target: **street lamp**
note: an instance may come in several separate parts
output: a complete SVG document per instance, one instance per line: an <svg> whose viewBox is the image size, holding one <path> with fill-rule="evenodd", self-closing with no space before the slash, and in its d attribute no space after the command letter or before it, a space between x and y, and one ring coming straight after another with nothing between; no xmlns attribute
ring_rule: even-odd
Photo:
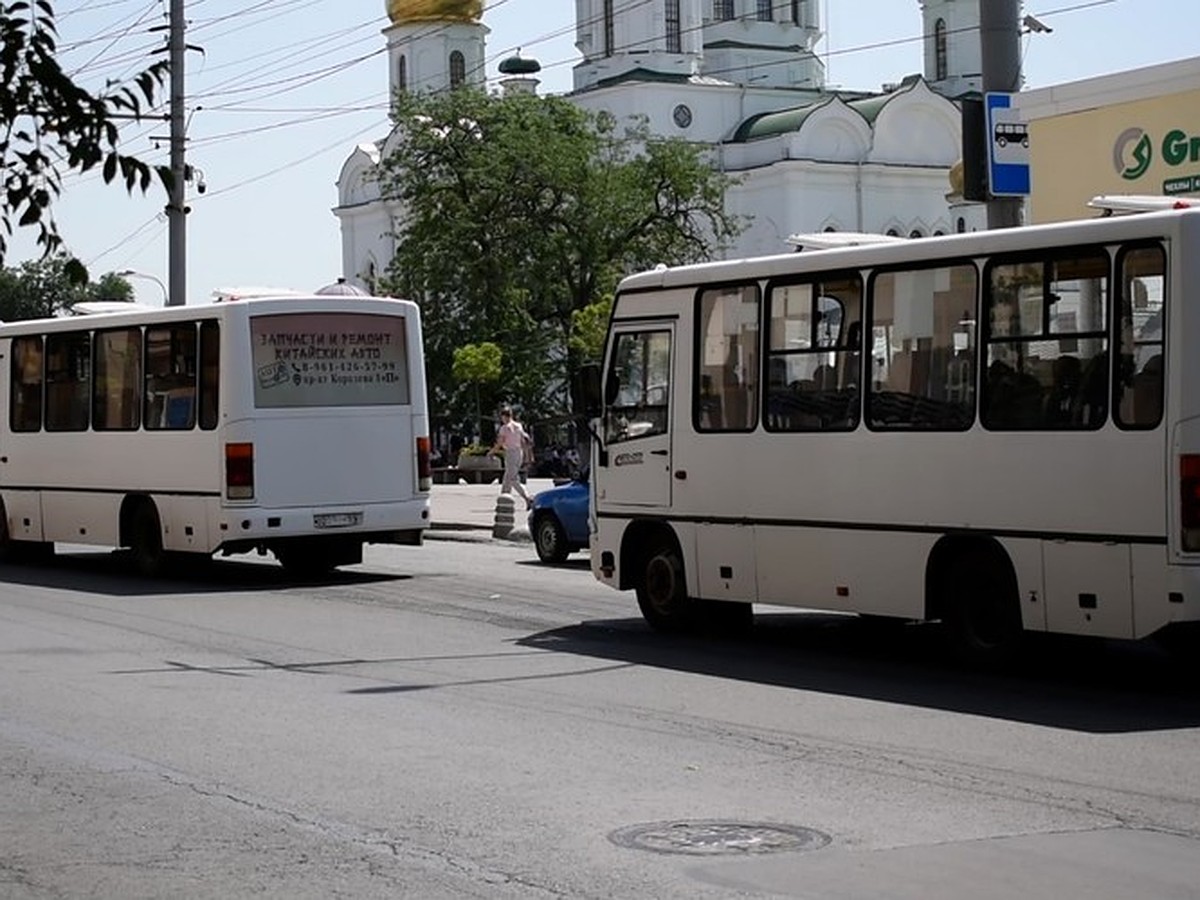
<svg viewBox="0 0 1200 900"><path fill-rule="evenodd" d="M155 282L162 291L163 295L163 306L169 306L167 288L162 280L153 274L145 273L130 269L126 269L114 273L118 276L126 278L142 278Z"/></svg>

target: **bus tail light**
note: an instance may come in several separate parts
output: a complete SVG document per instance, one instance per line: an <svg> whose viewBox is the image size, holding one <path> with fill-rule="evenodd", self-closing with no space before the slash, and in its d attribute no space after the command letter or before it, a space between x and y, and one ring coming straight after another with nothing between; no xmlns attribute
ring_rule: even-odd
<svg viewBox="0 0 1200 900"><path fill-rule="evenodd" d="M416 447L418 490L424 492L430 491L432 486L431 443L429 436L421 436L416 438Z"/></svg>
<svg viewBox="0 0 1200 900"><path fill-rule="evenodd" d="M1180 456L1180 517L1183 549L1188 552L1200 552L1200 454L1185 454Z"/></svg>
<svg viewBox="0 0 1200 900"><path fill-rule="evenodd" d="M225 482L227 498L233 500L245 500L254 498L254 456L252 443L227 443L225 447Z"/></svg>

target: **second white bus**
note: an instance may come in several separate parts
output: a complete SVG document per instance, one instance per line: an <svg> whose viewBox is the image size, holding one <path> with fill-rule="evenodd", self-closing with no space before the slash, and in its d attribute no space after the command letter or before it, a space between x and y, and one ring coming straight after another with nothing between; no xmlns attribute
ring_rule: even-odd
<svg viewBox="0 0 1200 900"><path fill-rule="evenodd" d="M308 575L361 561L364 542L420 544L430 516L429 430L420 316L415 303L385 298L288 295L164 309L140 309L0 325L0 549L8 556L43 554L59 542L128 547L144 572L159 573L175 555L272 551L287 569Z"/></svg>
<svg viewBox="0 0 1200 900"><path fill-rule="evenodd" d="M1009 653L1023 629L1133 639L1200 618L1200 353L1200 207L1175 211L801 253L658 270L626 278L615 300L602 375L598 436L592 460L592 569L602 583L635 591L644 617L660 630L687 624L702 606L748 617L752 603L776 604L945 623L963 654L985 659Z"/></svg>

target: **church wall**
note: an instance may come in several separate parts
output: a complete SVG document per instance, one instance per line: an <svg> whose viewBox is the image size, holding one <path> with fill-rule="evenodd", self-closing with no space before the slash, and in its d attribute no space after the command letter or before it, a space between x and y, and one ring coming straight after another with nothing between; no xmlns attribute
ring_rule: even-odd
<svg viewBox="0 0 1200 900"><path fill-rule="evenodd" d="M729 190L726 207L735 214L748 217L748 227L732 249L725 254L727 258L785 252L787 236L800 232L819 232L831 227L840 231L884 232L892 227L905 236L916 228L924 237L938 230L948 234L953 230L945 198L947 183L945 170L938 168L902 168L792 160L742 174L743 182Z"/></svg>

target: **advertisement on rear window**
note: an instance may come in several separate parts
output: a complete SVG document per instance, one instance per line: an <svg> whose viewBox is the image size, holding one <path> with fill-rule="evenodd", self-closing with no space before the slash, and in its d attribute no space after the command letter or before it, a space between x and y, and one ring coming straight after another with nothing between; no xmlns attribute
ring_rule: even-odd
<svg viewBox="0 0 1200 900"><path fill-rule="evenodd" d="M330 407L394 405L410 403L404 318L365 314L299 313L256 317L250 321L255 382L255 404L260 408Z"/></svg>

